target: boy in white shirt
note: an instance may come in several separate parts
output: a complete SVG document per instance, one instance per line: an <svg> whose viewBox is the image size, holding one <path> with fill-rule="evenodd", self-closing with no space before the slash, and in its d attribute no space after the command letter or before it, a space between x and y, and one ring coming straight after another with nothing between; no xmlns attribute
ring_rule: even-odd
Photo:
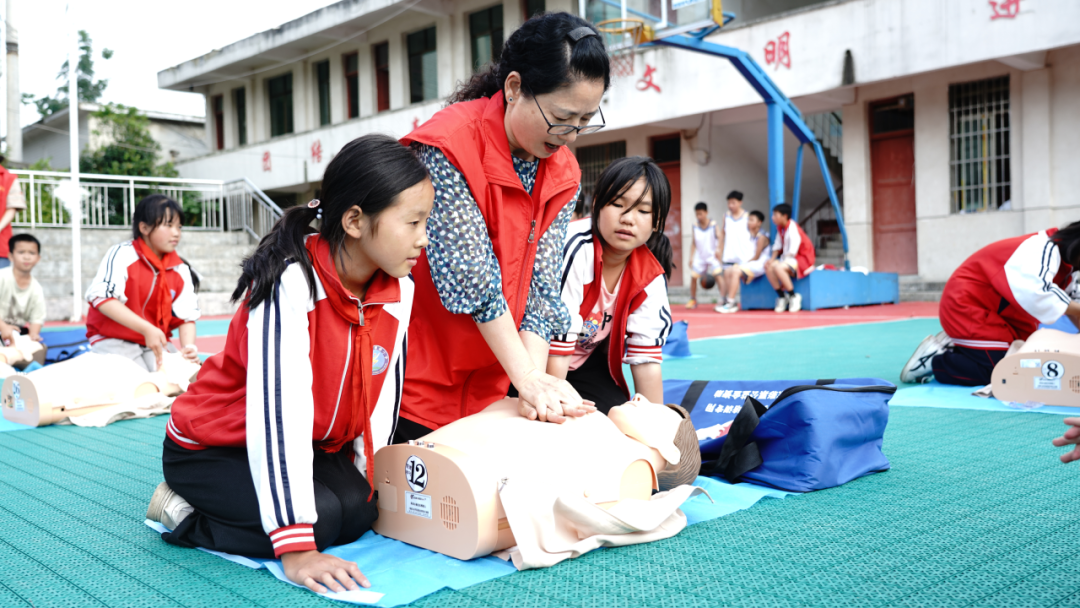
<svg viewBox="0 0 1080 608"><path fill-rule="evenodd" d="M739 275L738 266L750 260L754 256L753 244L750 239L748 223L750 214L743 209L743 195L740 191L734 190L727 195L728 212L725 216L723 227L719 236L719 249L722 253L722 274L720 285L721 300L719 304L714 310L718 312L733 312L738 309L737 295Z"/></svg>
<svg viewBox="0 0 1080 608"><path fill-rule="evenodd" d="M739 293L743 282L748 284L756 278L765 275L765 264L770 256L770 245L768 236L761 230L764 220L764 214L759 211L755 210L750 212L747 217L748 235L752 257L739 264L734 264L724 269L722 281L722 288L727 300L725 304L716 308L717 312L724 313L732 313L739 311Z"/></svg>
<svg viewBox="0 0 1080 608"><path fill-rule="evenodd" d="M0 341L6 346L14 346L27 353L40 353L35 359L44 359L44 351L39 345L33 344L41 341L40 333L46 316L45 301L42 287L31 275L32 270L40 260L40 242L30 234L17 234L9 240L11 266L0 269Z"/></svg>
<svg viewBox="0 0 1080 608"><path fill-rule="evenodd" d="M686 303L685 308L691 310L697 307L696 299L698 283L701 279L702 288L706 290L712 287L710 280L714 283L718 275L722 272L720 258L720 232L716 222L709 219L708 212L708 205L704 202L698 202L695 206L696 223L693 228L693 239L691 247L691 274L692 278L690 300Z"/></svg>

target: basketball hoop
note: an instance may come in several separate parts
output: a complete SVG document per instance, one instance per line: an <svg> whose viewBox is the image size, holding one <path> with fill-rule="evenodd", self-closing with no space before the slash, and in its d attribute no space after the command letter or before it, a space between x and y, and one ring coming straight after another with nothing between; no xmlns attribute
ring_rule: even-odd
<svg viewBox="0 0 1080 608"><path fill-rule="evenodd" d="M633 75L636 50L639 45L653 40L653 30L644 20L631 18L615 18L601 21L595 24L598 31L605 33L605 40L610 60L611 74L616 77L624 77Z"/></svg>

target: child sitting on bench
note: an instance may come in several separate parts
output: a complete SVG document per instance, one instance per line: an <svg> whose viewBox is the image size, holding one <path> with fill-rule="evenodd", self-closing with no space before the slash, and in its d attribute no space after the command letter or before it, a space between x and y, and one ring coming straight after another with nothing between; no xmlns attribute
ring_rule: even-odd
<svg viewBox="0 0 1080 608"><path fill-rule="evenodd" d="M909 383L928 382L932 377L940 383L967 386L983 386L990 383L994 367L1002 359L1013 342L1027 339L1040 323L1051 325L1066 315L1074 325L1080 326L1080 302L1073 301L1065 291L1072 281L1072 274L1080 265L1080 221L1061 229L1051 228L1040 232L997 241L975 252L955 270L946 283L940 303L939 316L944 331L924 338L901 372L901 381Z"/></svg>
<svg viewBox="0 0 1080 608"><path fill-rule="evenodd" d="M631 397L622 370L623 363L630 364L636 391L653 403L664 403L661 370L661 349L672 326L665 279L671 268L671 246L663 234L671 196L669 183L660 168L649 158L637 156L618 159L606 168L597 180L591 218L570 223L564 248L562 298L571 315L571 326L568 332L551 340L547 372L552 376L566 379L580 395L606 414L611 407L624 403Z"/></svg>
<svg viewBox="0 0 1080 608"><path fill-rule="evenodd" d="M813 244L799 225L791 219L792 209L790 205L782 203L773 208L772 219L778 230L772 253L772 257L766 264L765 269L767 278L777 294L777 301L774 309L778 314L786 311L795 312L801 311L802 297L794 291L793 278L803 278L813 270L815 255Z"/></svg>
<svg viewBox="0 0 1080 608"><path fill-rule="evenodd" d="M162 465L165 479L154 494L146 517L173 530L162 537L171 544L262 558L280 558L287 578L318 593L370 586L355 564L321 552L329 546L351 543L369 530L378 513L373 496L373 454L393 437L404 371L406 332L410 320L414 286L409 274L427 244L426 226L435 194L426 170L411 150L385 135L365 135L346 145L327 166L322 183L322 198L288 210L245 263L233 299L245 299L230 324L224 350L208 359L188 391L174 402L164 444ZM309 226L316 220L322 221L315 235Z"/></svg>
<svg viewBox="0 0 1080 608"><path fill-rule="evenodd" d="M30 274L40 260L40 242L32 234L22 233L14 236L8 241L12 265L0 270L0 340L3 346L13 347L32 355L33 359L42 364L45 360L45 349L41 344L41 330L46 317L45 300L42 285Z"/></svg>
<svg viewBox="0 0 1080 608"><path fill-rule="evenodd" d="M198 361L195 321L200 317L197 299L198 282L189 267L176 252L181 236L182 209L176 201L160 194L152 194L142 199L135 208L132 220L133 238L110 248L102 260L96 276L85 294L90 307L87 319L87 337L94 353L121 355L133 360L151 373L159 370L165 350L173 348L169 341L173 330L178 330L182 354L191 361Z"/></svg>

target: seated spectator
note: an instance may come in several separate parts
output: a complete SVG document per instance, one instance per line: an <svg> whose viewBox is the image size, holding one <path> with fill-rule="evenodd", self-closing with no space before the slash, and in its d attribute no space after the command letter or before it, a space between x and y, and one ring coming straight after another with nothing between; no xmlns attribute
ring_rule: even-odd
<svg viewBox="0 0 1080 608"><path fill-rule="evenodd" d="M778 230L772 253L772 258L766 263L765 270L769 282L776 291L778 297L774 310L779 313L786 311L797 312L801 309L801 295L794 292L793 279L805 277L813 270L815 255L813 245L801 227L791 219L792 209L790 205L782 203L773 208L772 219Z"/></svg>
<svg viewBox="0 0 1080 608"><path fill-rule="evenodd" d="M990 383L993 370L1015 340L1026 340L1042 323L1051 325L1066 315L1074 325L1080 326L1080 302L1072 300L1065 290L1071 284L1072 274L1080 265L1080 221L1061 229L1051 228L1040 232L997 241L975 252L955 270L946 283L940 303L939 316L944 331L925 338L903 368L900 378L902 382L928 382L932 377L940 383L967 386L983 386Z"/></svg>
<svg viewBox="0 0 1080 608"><path fill-rule="evenodd" d="M764 214L755 210L750 212L747 218L747 237L752 255L747 261L724 268L721 280L722 292L726 296L727 302L723 305L716 308L717 313L732 313L739 310L739 302L740 282L749 283L756 278L765 275L765 265L770 255L770 246L768 237L761 230L764 220Z"/></svg>
<svg viewBox="0 0 1080 608"><path fill-rule="evenodd" d="M41 341L40 332L46 317L44 293L40 284L30 273L40 260L40 243L33 235L23 233L14 236L7 242L13 263L8 267L0 269L0 338L5 346L14 346L14 335L25 335L34 341Z"/></svg>

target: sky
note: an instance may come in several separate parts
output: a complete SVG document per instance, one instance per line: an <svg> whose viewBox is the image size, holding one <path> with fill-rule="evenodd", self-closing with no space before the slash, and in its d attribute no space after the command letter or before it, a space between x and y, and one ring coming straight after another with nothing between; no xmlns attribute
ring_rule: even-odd
<svg viewBox="0 0 1080 608"><path fill-rule="evenodd" d="M163 2L159 0L71 0L79 29L86 30L92 39L95 58L95 77L109 80L102 101L120 103L146 110L203 116L205 109L202 95L162 90L156 85L158 72L262 31L270 29L335 2L337 0L309 0L301 2L238 0L186 0L182 2ZM66 57L70 30L65 15L66 0L9 0L14 3L14 22L19 34L20 84L22 92L41 96L54 94L59 83L55 78ZM28 125L39 118L33 105L24 105L21 111L22 125ZM99 52L106 47L114 52L110 60L102 60Z"/></svg>

